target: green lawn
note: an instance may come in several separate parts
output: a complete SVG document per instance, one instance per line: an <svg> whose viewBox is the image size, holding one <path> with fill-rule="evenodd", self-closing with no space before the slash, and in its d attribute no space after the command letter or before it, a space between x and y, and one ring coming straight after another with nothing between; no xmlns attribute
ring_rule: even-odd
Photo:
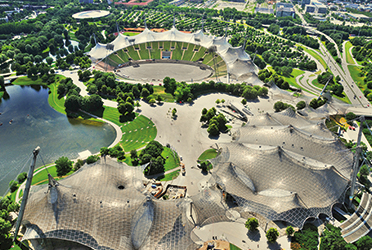
<svg viewBox="0 0 372 250"><path fill-rule="evenodd" d="M177 42L176 41L174 45L175 49L172 52L171 59L176 60L181 60L183 50L182 52L182 43Z"/></svg>
<svg viewBox="0 0 372 250"><path fill-rule="evenodd" d="M122 50L118 50L120 51L117 51L118 56L125 62L128 62L129 61L129 57L127 53Z"/></svg>
<svg viewBox="0 0 372 250"><path fill-rule="evenodd" d="M170 42L169 41L165 41L163 42L164 46L163 44L163 50L168 50L169 52L170 48Z"/></svg>
<svg viewBox="0 0 372 250"><path fill-rule="evenodd" d="M135 61L135 60L139 60L140 59L138 54L137 51L135 51L133 46L129 46L128 48L127 46L128 53L131 58Z"/></svg>
<svg viewBox="0 0 372 250"><path fill-rule="evenodd" d="M174 102L175 99L174 98L170 93L166 93L165 90L166 89L162 86L155 86L153 87L154 91L154 94L160 95L163 98L164 102Z"/></svg>
<svg viewBox="0 0 372 250"><path fill-rule="evenodd" d="M164 147L164 149L161 155L162 155L162 157L166 159L166 161L164 165L164 171L167 171L175 168L179 166L180 164L179 156L175 152L174 156L171 149L167 147ZM168 160L167 158L168 156Z"/></svg>
<svg viewBox="0 0 372 250"><path fill-rule="evenodd" d="M178 177L180 173L180 170L176 170L176 171L170 173L165 175L166 176L162 176L158 178L157 179L157 180L162 181L170 181Z"/></svg>
<svg viewBox="0 0 372 250"><path fill-rule="evenodd" d="M194 53L194 51L193 50L195 46L193 44L189 44L188 47L188 48L185 52L184 50L184 54L182 60L190 61Z"/></svg>
<svg viewBox="0 0 372 250"><path fill-rule="evenodd" d="M327 69L327 65L326 63L320 55L314 51L310 49L308 49L305 47L301 46L304 50L306 52L309 54L321 63L324 68Z"/></svg>
<svg viewBox="0 0 372 250"><path fill-rule="evenodd" d="M115 66L119 64L122 64L123 62L123 60L116 55L115 54L111 54L109 57L109 59L110 59L116 63L116 65Z"/></svg>
<svg viewBox="0 0 372 250"><path fill-rule="evenodd" d="M146 117L142 115L137 116L134 120L130 121L120 121L120 114L116 108L108 107L104 107L104 112L103 110L102 118L110 121L120 126L123 133L123 136L120 144L124 149L125 152L128 152L133 149L137 149L146 146L148 142L149 142L155 139L157 133L157 129L152 121Z"/></svg>
<svg viewBox="0 0 372 250"><path fill-rule="evenodd" d="M242 250L240 248L230 243L230 250Z"/></svg>
<svg viewBox="0 0 372 250"><path fill-rule="evenodd" d="M5 92L6 91L0 91L0 100L1 100Z"/></svg>
<svg viewBox="0 0 372 250"><path fill-rule="evenodd" d="M206 160L215 158L217 155L217 151L214 149L209 149L205 150L199 157L198 160L201 161L206 161Z"/></svg>
<svg viewBox="0 0 372 250"><path fill-rule="evenodd" d="M205 53L206 48L205 48L201 46L199 46L199 51L195 53L195 54L192 59L192 61L196 61L203 57Z"/></svg>
<svg viewBox="0 0 372 250"><path fill-rule="evenodd" d="M129 36L134 36L140 34L139 32L125 32L124 35Z"/></svg>
<svg viewBox="0 0 372 250"><path fill-rule="evenodd" d="M62 178L57 177L57 173L55 165L46 169L44 169L35 175L33 177L31 185L39 185L44 184L48 182L48 173L52 175L56 180L60 179ZM66 176L70 175L74 173L74 171L70 171Z"/></svg>
<svg viewBox="0 0 372 250"><path fill-rule="evenodd" d="M362 90L363 91L366 87L364 83L364 75L363 77L359 76L360 71L361 73L361 68L357 66L349 65L348 64L348 68L351 76L354 81Z"/></svg>
<svg viewBox="0 0 372 250"><path fill-rule="evenodd" d="M300 75L305 73L304 71L297 69L293 69L292 74L291 72L291 77L284 77L283 75L283 79L289 83L291 85L300 89L302 88L297 84L296 79L296 77Z"/></svg>
<svg viewBox="0 0 372 250"><path fill-rule="evenodd" d="M149 52L147 48L146 47L146 43L141 43L143 44L139 44L140 50L139 52L142 60L147 59L149 59Z"/></svg>
<svg viewBox="0 0 372 250"><path fill-rule="evenodd" d="M353 46L349 40L348 43L347 41L345 45L346 59L347 63L353 64L355 63L353 59L353 57L350 52L350 48Z"/></svg>

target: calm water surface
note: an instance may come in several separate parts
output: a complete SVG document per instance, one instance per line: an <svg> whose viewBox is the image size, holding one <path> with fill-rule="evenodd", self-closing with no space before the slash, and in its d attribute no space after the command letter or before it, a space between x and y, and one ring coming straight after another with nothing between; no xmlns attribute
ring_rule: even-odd
<svg viewBox="0 0 372 250"><path fill-rule="evenodd" d="M116 134L114 128L107 124L101 123L97 123L89 124L83 121L71 119L51 108L48 103L48 89L38 86L10 86L6 88L8 94L0 103L0 135L0 195L4 194L8 187L8 183L15 177L25 164L35 148L39 145L41 149L36 166L43 166L42 158L45 164L51 163L62 156L66 156L71 159L77 158L79 152L87 150L93 153L98 152L101 147L108 146L114 141ZM23 171L29 172L30 160Z"/></svg>

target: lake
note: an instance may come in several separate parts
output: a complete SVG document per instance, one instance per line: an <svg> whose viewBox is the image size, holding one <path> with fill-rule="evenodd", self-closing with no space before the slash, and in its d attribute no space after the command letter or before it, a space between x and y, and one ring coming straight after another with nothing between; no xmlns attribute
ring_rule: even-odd
<svg viewBox="0 0 372 250"><path fill-rule="evenodd" d="M87 150L93 153L97 153L101 147L108 147L115 139L116 133L113 127L107 124L99 122L93 122L75 119L69 119L64 115L54 110L48 103L48 89L41 86L9 86L5 88L8 94L0 103L0 135L0 195L4 194L8 187L9 182L17 176L20 171L24 172L28 172L31 161L28 161L35 147L40 146L41 150L37 160L36 167L46 164L52 163L61 156L66 156L70 159L74 159L78 157L78 153Z"/></svg>

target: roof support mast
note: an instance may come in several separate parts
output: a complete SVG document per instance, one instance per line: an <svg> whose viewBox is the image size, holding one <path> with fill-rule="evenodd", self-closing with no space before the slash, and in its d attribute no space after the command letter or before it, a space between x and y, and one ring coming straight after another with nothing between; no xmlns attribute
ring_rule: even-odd
<svg viewBox="0 0 372 250"><path fill-rule="evenodd" d="M365 120L365 118L364 116L360 116L359 121L360 119L360 124L358 133L357 144L356 150L354 158L354 162L351 175L351 184L349 200L349 207L353 206L352 205L352 202L354 195L356 179L358 173L360 168L359 163L359 158L362 151L362 147L360 145L363 127L363 124Z"/></svg>
<svg viewBox="0 0 372 250"><path fill-rule="evenodd" d="M28 198L29 193L34 171L37 155L39 154L40 148L38 145L33 151L33 159L28 173L27 178L26 184L23 196L19 214L17 220L16 227L14 235L13 241L17 241L17 237L20 227L23 217Z"/></svg>

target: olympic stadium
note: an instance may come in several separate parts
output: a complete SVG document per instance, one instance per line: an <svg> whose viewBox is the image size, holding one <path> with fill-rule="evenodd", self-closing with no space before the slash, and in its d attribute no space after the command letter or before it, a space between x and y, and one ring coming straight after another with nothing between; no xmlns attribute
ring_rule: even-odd
<svg viewBox="0 0 372 250"><path fill-rule="evenodd" d="M162 79L167 76L174 78L179 81L186 81L191 82L197 80L202 80L214 77L226 77L226 83L232 79L240 81L247 81L248 79L257 80L256 74L258 70L242 46L238 47L232 47L228 42L227 37L217 37L205 35L202 30L194 33L185 33L180 31L173 27L172 29L161 33L152 31L147 28L140 34L133 36L126 36L120 33L112 43L106 44L97 43L88 54L96 64L95 67L105 70L115 70L118 74L130 79L143 80Z"/></svg>

